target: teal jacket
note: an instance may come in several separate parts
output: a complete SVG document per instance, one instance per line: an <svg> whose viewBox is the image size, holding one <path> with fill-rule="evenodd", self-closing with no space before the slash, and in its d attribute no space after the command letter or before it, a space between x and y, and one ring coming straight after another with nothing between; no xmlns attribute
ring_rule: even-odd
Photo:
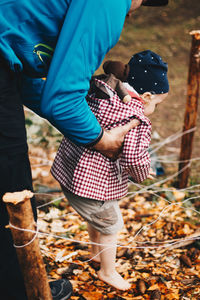
<svg viewBox="0 0 200 300"><path fill-rule="evenodd" d="M94 115L91 111L85 99L89 88L89 83L92 75L100 65L105 55L117 42L120 36L126 16L131 4L131 0L17 0L0 0L0 53L8 63L13 72L21 72L23 80L21 90L24 104L45 118L74 143L82 145L90 145L98 140L102 134L102 130ZM46 81L42 81L41 77L47 77Z"/></svg>

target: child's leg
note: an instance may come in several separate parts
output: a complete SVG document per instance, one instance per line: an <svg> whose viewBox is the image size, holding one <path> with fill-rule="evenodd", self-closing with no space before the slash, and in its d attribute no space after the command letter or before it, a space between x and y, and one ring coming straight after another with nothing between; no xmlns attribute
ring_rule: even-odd
<svg viewBox="0 0 200 300"><path fill-rule="evenodd" d="M68 192L63 189L64 193L72 207L87 221L88 225L88 231L90 238L91 242L102 244L106 244L102 246L93 245L91 249L92 258L95 254L101 253L93 260L100 261L101 265L101 269L98 273L100 279L113 286L118 289L125 290L130 289L130 284L122 278L115 268L116 250L116 244L117 234L112 234L121 229L123 225L123 221L118 203L117 201L109 201L108 203L102 204L102 201L98 201L96 200L83 198ZM105 250L102 252L100 251Z"/></svg>
<svg viewBox="0 0 200 300"><path fill-rule="evenodd" d="M88 223L87 222L88 235L89 233L90 240L91 242L99 244L100 242L100 233L93 227ZM100 257L99 253L100 251L100 247L97 245L95 245L91 244L91 253L90 255L93 261L100 262Z"/></svg>
<svg viewBox="0 0 200 300"><path fill-rule="evenodd" d="M99 278L109 284L118 289L125 290L129 289L131 286L127 281L122 278L120 274L116 271L115 267L116 253L116 246L117 236L116 234L112 235L108 235L100 234L100 243L105 245L100 246L100 251L104 250L104 251L100 253L101 267L99 272L98 273Z"/></svg>

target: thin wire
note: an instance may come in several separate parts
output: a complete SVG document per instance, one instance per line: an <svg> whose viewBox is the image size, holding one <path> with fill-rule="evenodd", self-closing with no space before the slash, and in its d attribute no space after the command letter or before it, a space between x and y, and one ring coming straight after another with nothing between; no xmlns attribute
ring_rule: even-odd
<svg viewBox="0 0 200 300"><path fill-rule="evenodd" d="M49 202L42 205L37 206L36 208L39 209L43 207L47 206L52 203L56 202L65 198L66 197L62 196L60 197L55 199L51 201L49 201Z"/></svg>
<svg viewBox="0 0 200 300"><path fill-rule="evenodd" d="M151 155L155 152L159 150L160 148L166 144L171 142L186 134L190 133L196 130L196 127L195 127L193 128L192 128L186 131L180 133L176 133L176 134L170 136L163 141L159 143L158 142L158 147L157 147L151 151L150 150L150 155ZM154 146L153 144L151 147Z"/></svg>
<svg viewBox="0 0 200 300"><path fill-rule="evenodd" d="M196 161L200 160L200 157L193 158L186 160L166 160L162 159L164 160L155 157L151 157L151 161L159 162L164 163L184 163L189 162Z"/></svg>
<svg viewBox="0 0 200 300"><path fill-rule="evenodd" d="M38 228L36 225L37 230L36 230L34 235L32 239L27 243L23 245L18 245L14 244L12 245L16 248L23 248L31 244L36 238L38 234ZM9 222L9 226L14 229L18 230L20 229Z"/></svg>
<svg viewBox="0 0 200 300"><path fill-rule="evenodd" d="M168 181L169 180L170 180L177 176L190 166L190 163L189 163L180 170L172 175L168 176L167 178L160 181L156 182L153 184L149 186L145 186L144 188L137 192L130 192L126 195L133 195L133 196L137 194L137 193L141 193L145 192L149 189L150 189L155 186L159 184L162 184Z"/></svg>
<svg viewBox="0 0 200 300"><path fill-rule="evenodd" d="M177 206L183 206L183 204L190 200L200 198L200 196L195 196L187 199L182 202L172 203L164 208L163 209L160 213L157 219L146 225L142 226L142 227L128 243L129 245L132 241L137 242L135 239L139 234L142 230L146 229L156 222L161 218L165 211L167 211L170 207L174 205ZM71 241L80 243L82 241L73 240L75 239L66 238L55 235L44 233L37 230L37 231L30 230L28 229L24 229L16 227L11 224L10 226L16 229L23 231L34 232L38 233L55 237L63 238ZM110 245L91 242L83 242L83 243L96 245L101 246L109 246L110 248ZM198 211L192 208L186 208L194 211L198 214L200 214ZM128 247L127 244L125 245L117 245L117 247ZM148 243L149 241L145 242L143 243ZM137 247L132 247L135 248L139 248ZM150 247L146 247L144 248L148 248ZM199 239L198 235L197 238ZM23 247L23 244L22 246L19 247ZM174 243L170 244L171 245ZM185 240L187 240L186 238ZM159 247L161 247L160 245ZM195 238L196 240L196 237Z"/></svg>
<svg viewBox="0 0 200 300"><path fill-rule="evenodd" d="M85 244L91 245L102 246L111 247L110 244L105 244L92 242L82 241L65 237L62 237L62 236L49 233L41 232L39 230L37 231L33 231L35 230L21 228L14 226L11 223L10 226L17 230L22 231L34 233L40 234L46 236L50 236L57 239L59 238L72 242L80 243ZM138 249L151 248L149 249L166 248L179 242L176 241L176 242L171 243L166 246L166 245L151 246L147 246L143 247L143 246L136 247L124 245L116 244L114 247L126 248L131 249ZM196 240L200 239L200 234L199 236L191 238L181 239L181 241L187 241ZM137 241L133 241L136 243L137 243Z"/></svg>

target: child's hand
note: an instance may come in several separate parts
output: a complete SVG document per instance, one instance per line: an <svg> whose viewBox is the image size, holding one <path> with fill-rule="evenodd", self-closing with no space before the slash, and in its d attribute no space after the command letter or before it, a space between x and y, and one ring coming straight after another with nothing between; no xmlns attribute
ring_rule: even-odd
<svg viewBox="0 0 200 300"><path fill-rule="evenodd" d="M156 173L157 172L154 172L152 168L150 168L149 175L146 177L149 179L153 179L151 180L155 179Z"/></svg>
<svg viewBox="0 0 200 300"><path fill-rule="evenodd" d="M110 130L105 130L103 136L99 142L93 147L95 149L107 157L113 159L113 160L117 159L122 149L125 136L128 132L129 131L140 124L140 120L134 119L133 120L126 124L127 125L119 126Z"/></svg>

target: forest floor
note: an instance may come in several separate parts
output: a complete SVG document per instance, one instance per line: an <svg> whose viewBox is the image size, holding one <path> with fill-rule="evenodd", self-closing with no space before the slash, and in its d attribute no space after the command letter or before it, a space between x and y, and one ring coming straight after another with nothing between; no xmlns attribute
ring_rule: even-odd
<svg viewBox="0 0 200 300"><path fill-rule="evenodd" d="M178 190L173 187L171 179L162 183L149 181L140 186L136 186L130 182L128 195L119 202L124 221L124 228L118 233L118 241L116 267L120 274L131 283L131 289L125 292L117 290L100 281L97 276L99 264L88 260L90 247L86 223L68 204L62 193L58 184L49 173L55 152L49 151L35 147L30 147L30 153L34 184L36 192L36 198L38 209L38 225L41 251L46 265L49 281L61 278L67 278L72 282L74 291L70 299L75 300L100 300L109 299L122 300L135 299L172 300L176 299L189 300L200 300L200 203L199 188L196 184L184 190Z"/></svg>

